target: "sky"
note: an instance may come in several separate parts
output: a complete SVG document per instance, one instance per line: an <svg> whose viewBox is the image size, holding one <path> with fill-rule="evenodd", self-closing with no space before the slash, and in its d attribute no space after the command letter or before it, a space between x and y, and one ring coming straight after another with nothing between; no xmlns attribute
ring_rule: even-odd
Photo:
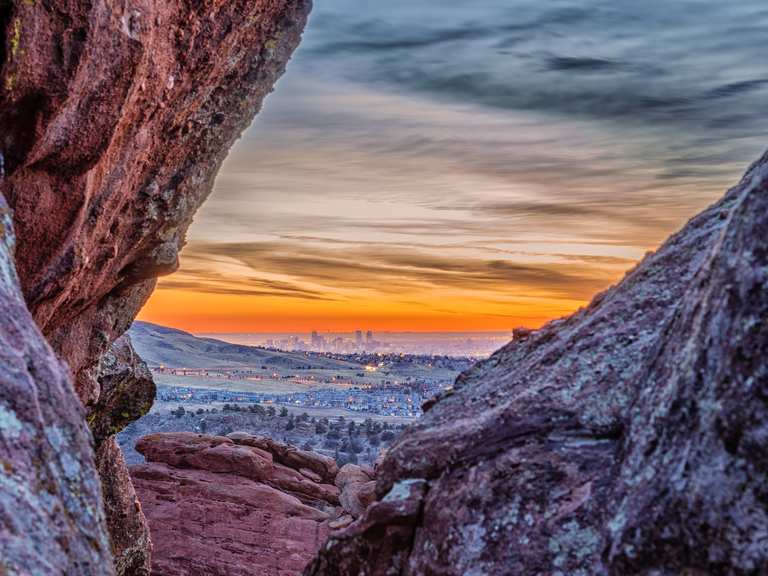
<svg viewBox="0 0 768 576"><path fill-rule="evenodd" d="M302 44L260 115L232 150L217 179L212 196L194 219L177 274L164 278L139 318L196 332L305 332L309 330L472 331L535 327L587 304L595 294L618 281L642 256L735 184L749 163L765 149L768 124L768 72L764 53L768 6L763 0L547 0L317 0Z"/></svg>

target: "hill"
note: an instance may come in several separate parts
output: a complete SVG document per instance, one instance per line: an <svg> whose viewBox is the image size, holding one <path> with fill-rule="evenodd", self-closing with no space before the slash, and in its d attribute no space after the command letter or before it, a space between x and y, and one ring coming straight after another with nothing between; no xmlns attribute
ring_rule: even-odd
<svg viewBox="0 0 768 576"><path fill-rule="evenodd" d="M233 344L211 338L201 338L183 331L136 320L128 332L136 350L149 366L164 366L172 368L221 368L256 367L265 366L290 370L310 368L324 370L359 370L361 366L354 362L326 357L312 353L276 351L250 346Z"/></svg>

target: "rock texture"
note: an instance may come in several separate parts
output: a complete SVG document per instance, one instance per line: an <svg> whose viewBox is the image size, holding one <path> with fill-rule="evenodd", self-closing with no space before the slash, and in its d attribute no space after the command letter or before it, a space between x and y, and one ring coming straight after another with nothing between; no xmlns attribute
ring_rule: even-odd
<svg viewBox="0 0 768 576"><path fill-rule="evenodd" d="M184 0L158 3L151 0L78 2L17 0L2 10L3 49L0 101L0 149L4 175L0 187L13 211L18 240L17 267L28 306L41 329L73 370L81 399L87 407L98 401L99 391L96 375L99 358L117 336L124 332L151 291L155 277L175 270L186 230L196 210L209 193L218 168L231 145L259 109L299 41L310 5L308 0L249 0L188 2Z"/></svg>
<svg viewBox="0 0 768 576"><path fill-rule="evenodd" d="M768 424L768 154L751 167L740 183L635 268L619 285L598 296L588 308L535 332L519 331L514 341L458 378L455 389L433 403L426 415L390 448L377 476L377 500L360 519L333 537L305 574L520 574L589 575L768 574L768 459L765 452Z"/></svg>
<svg viewBox="0 0 768 576"><path fill-rule="evenodd" d="M149 527L125 464L122 452L113 435L102 442L96 452L96 462L101 481L104 505L107 519L112 554L116 573L131 576L149 576L151 569L151 554L152 546Z"/></svg>
<svg viewBox="0 0 768 576"><path fill-rule="evenodd" d="M342 475L332 459L266 438L234 433L228 437L206 436L190 433L152 434L141 439L136 447L147 458L148 463L131 467L131 474L149 522L155 547L152 573L158 576L178 576L196 574L231 576L259 574L267 576L286 576L300 573L326 539L331 530L347 525L351 520L349 511L339 506L339 501L353 501L346 493L357 483L353 481L337 488L337 478ZM351 472L357 479L356 468L345 467L342 471Z"/></svg>
<svg viewBox="0 0 768 576"><path fill-rule="evenodd" d="M90 414L88 420L97 446L122 430L129 424L147 413L154 403L156 388L150 370L134 350L128 335L123 335L115 341L107 352L101 359L99 370L100 397Z"/></svg>
<svg viewBox="0 0 768 576"><path fill-rule="evenodd" d="M0 574L91 575L112 575L112 562L90 436L83 417L82 407L75 395L67 367L58 360L34 323L23 301L12 259L14 239L8 208L0 195Z"/></svg>
<svg viewBox="0 0 768 576"><path fill-rule="evenodd" d="M298 44L311 0L218 0L157 2L150 0L76 2L67 0L14 0L0 3L0 190L11 209L17 236L15 263L27 308L55 352L67 362L98 443L100 471L111 474L103 480L107 502L111 527L137 532L113 534L113 546L144 539L146 530L137 523L120 521L132 511L119 508L134 501L125 466L109 436L145 410L154 392L151 380L138 372L130 376L114 374L113 359L130 356L129 345L118 342L102 363L102 357L127 328L153 289L157 276L175 271L187 227L211 188L216 173L229 148L257 112ZM79 435L75 459L86 475L93 468L92 455L81 461ZM30 328L30 347L39 344ZM55 377L66 396L65 379ZM33 360L48 363L49 356L41 355ZM91 529L97 536L101 525L92 523ZM75 409L66 418L82 417ZM60 408L73 406L68 399Z"/></svg>

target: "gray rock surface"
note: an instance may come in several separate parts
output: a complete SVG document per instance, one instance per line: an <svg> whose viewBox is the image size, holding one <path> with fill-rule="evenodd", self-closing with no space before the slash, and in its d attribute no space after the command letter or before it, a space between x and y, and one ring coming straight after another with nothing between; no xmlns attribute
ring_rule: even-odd
<svg viewBox="0 0 768 576"><path fill-rule="evenodd" d="M768 509L766 463L768 368L768 154L752 166L739 184L631 271L620 284L598 296L587 308L534 332L519 332L516 340L460 376L455 387L391 447L378 471L377 499L362 518L334 537L305 574L616 574L768 574Z"/></svg>
<svg viewBox="0 0 768 576"><path fill-rule="evenodd" d="M75 394L67 366L58 360L36 326L23 300L13 262L14 237L7 206L0 195L0 574L69 575L108 575L113 573L107 528L101 502L99 479L95 468L91 436L84 421L82 407Z"/></svg>

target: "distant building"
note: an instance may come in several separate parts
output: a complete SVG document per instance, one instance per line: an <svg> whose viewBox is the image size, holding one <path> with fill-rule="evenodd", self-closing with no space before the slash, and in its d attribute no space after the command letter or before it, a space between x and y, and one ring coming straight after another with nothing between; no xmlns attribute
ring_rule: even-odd
<svg viewBox="0 0 768 576"><path fill-rule="evenodd" d="M355 342L358 347L362 347L363 345L363 335L362 330L357 330L355 333Z"/></svg>
<svg viewBox="0 0 768 576"><path fill-rule="evenodd" d="M366 344L371 345L374 343L374 339L373 332L369 329L366 333Z"/></svg>
<svg viewBox="0 0 768 576"><path fill-rule="evenodd" d="M326 341L323 336L319 335L317 331L313 331L311 334L310 346L312 350L320 351L324 351L326 348Z"/></svg>

